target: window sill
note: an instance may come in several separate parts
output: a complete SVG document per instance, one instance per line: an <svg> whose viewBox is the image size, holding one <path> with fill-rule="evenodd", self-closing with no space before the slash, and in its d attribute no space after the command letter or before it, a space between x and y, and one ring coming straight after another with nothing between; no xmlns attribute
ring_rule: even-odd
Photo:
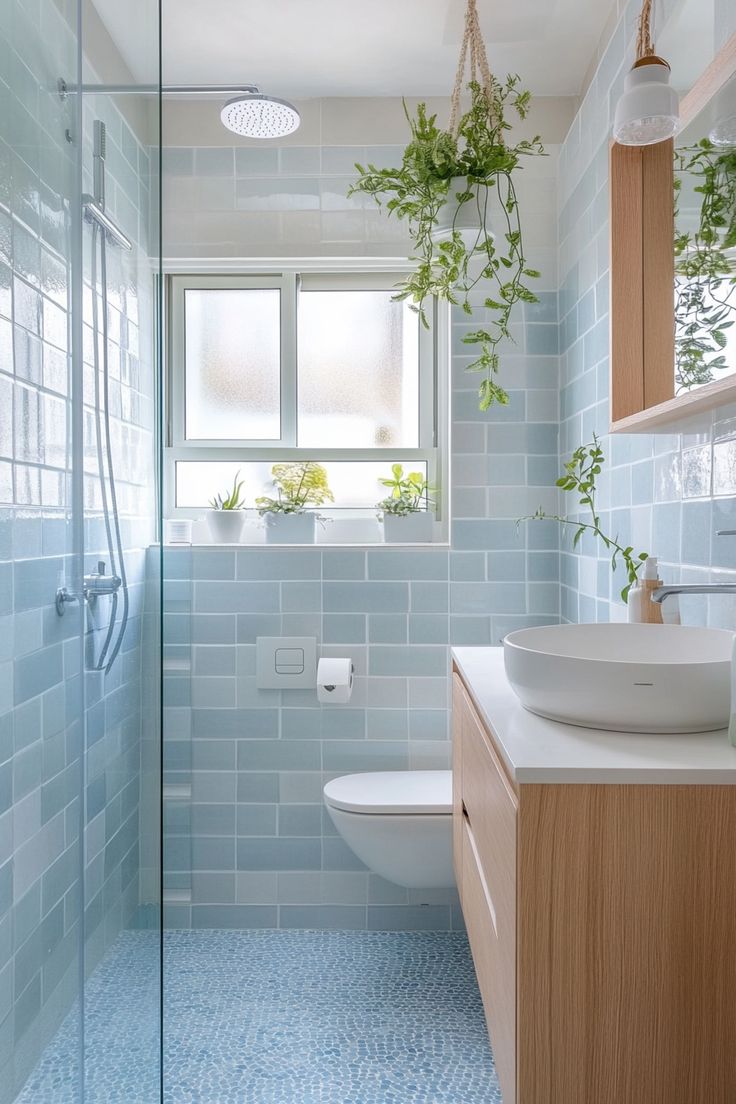
<svg viewBox="0 0 736 1104"><path fill-rule="evenodd" d="M191 542L180 542L164 541L164 547L199 547L286 548L344 548L367 549L378 547L395 548L403 547L414 548L450 548L450 542L446 523L439 522L434 524L434 540L427 542L388 542L384 540L383 528L372 512L369 517L356 515L343 518L330 518L316 526L315 541L311 543L293 543L267 542L265 525L249 519L244 524L241 540L230 543L217 541L212 538L205 518L193 519Z"/></svg>
<svg viewBox="0 0 736 1104"><path fill-rule="evenodd" d="M394 549L420 549L427 548L448 550L452 547L448 541L417 542L413 543L375 541L333 542L319 541L307 544L266 543L266 541L229 543L209 541L193 541L191 542L164 542L164 549L192 548L265 549L273 550L284 549L342 549L369 550L377 548ZM157 543L149 547L158 547Z"/></svg>

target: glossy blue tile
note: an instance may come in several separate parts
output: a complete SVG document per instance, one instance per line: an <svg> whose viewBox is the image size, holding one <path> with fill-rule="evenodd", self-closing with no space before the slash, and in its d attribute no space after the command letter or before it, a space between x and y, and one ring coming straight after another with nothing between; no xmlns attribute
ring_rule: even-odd
<svg viewBox="0 0 736 1104"><path fill-rule="evenodd" d="M319 870L321 866L321 845L319 839L290 838L286 837L266 838L245 837L237 839L237 870Z"/></svg>
<svg viewBox="0 0 736 1104"><path fill-rule="evenodd" d="M326 581L323 585L324 612L329 613L358 612L373 613L394 613L408 610L409 602L409 583L380 581L360 582Z"/></svg>
<svg viewBox="0 0 736 1104"><path fill-rule="evenodd" d="M446 674L448 667L448 655L446 647L418 645L406 646L372 645L369 650L369 674L374 675L413 676L420 675L430 676Z"/></svg>

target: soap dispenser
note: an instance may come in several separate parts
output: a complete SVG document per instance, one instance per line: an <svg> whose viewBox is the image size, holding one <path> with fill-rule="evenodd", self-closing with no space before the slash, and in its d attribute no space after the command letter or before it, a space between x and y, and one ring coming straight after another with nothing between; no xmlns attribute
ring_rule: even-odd
<svg viewBox="0 0 736 1104"><path fill-rule="evenodd" d="M729 727L729 739L732 746L736 747L736 636L735 634L733 645L731 671L731 709Z"/></svg>
<svg viewBox="0 0 736 1104"><path fill-rule="evenodd" d="M656 557L650 556L644 562L642 573L640 578L636 585L630 590L628 598L628 621L634 623L640 623L663 624L663 616L661 603L653 602L651 598L651 593L663 584L658 575L658 563Z"/></svg>

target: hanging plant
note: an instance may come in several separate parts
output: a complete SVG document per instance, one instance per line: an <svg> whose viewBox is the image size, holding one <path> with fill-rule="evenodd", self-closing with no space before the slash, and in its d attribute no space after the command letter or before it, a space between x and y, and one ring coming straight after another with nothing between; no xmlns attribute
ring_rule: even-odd
<svg viewBox="0 0 736 1104"><path fill-rule="evenodd" d="M500 361L499 346L510 337L511 312L517 303L538 301L526 282L541 275L527 265L514 177L524 156L544 153L539 136L509 146L505 138L511 126L505 115L512 110L521 120L527 116L531 95L519 87L519 76L509 75L503 85L490 73L478 21L475 0L468 0L463 44L452 100L448 130L439 128L436 115L427 116L426 104L419 104L414 118L405 109L412 136L398 169L355 165L360 175L348 194L367 193L390 214L407 221L414 248L414 269L400 285L396 299L407 300L427 326L425 304L432 296L460 306L471 317L476 289L482 290L486 318L484 326L464 336L464 343L476 347L478 354L467 370L483 374L479 390L479 409L486 410L494 403L508 403L508 395L497 379ZM460 115L460 99L468 56L470 60L470 108Z"/></svg>
<svg viewBox="0 0 736 1104"><path fill-rule="evenodd" d="M723 350L728 342L726 331L732 327L736 318L736 148L718 148L706 137L695 146L676 150L675 196L677 201L682 188L683 174L689 174L698 180L694 190L701 196L697 227L692 233L675 231L675 380L678 393L713 381L717 372L729 368Z"/></svg>

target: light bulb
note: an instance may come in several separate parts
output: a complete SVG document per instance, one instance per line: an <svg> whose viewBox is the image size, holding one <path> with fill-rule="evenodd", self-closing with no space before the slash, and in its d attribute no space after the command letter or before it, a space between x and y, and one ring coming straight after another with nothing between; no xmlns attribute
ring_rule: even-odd
<svg viewBox="0 0 736 1104"><path fill-rule="evenodd" d="M613 139L621 145L643 146L657 143L674 137L679 128L679 103L677 94L669 85L670 68L666 61L658 57L651 55L639 59L625 78L624 91L616 106L613 129Z"/></svg>

